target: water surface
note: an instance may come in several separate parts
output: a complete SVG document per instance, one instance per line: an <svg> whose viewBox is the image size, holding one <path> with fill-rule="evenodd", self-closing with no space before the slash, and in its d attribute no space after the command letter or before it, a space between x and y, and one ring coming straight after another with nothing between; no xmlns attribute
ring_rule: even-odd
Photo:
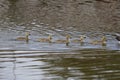
<svg viewBox="0 0 120 80"><path fill-rule="evenodd" d="M95 80L93 79L98 80L115 80L120 79L119 74L120 76L120 65L119 58L120 56L119 51L115 51L99 50L79 50L81 51L65 52L32 52L32 53L29 51L23 52L25 51L4 51L0 52L0 71L1 71L0 75L0 79L3 80L29 80L27 79L34 80Z"/></svg>
<svg viewBox="0 0 120 80"><path fill-rule="evenodd" d="M7 2L2 5L4 10L5 7L5 12L1 10L0 19L0 80L120 80L120 45L113 35L118 30L119 32L119 20L119 16L115 13L119 11L119 6L115 4L117 3L117 1L104 1L96 0L92 1L90 0L86 1L82 0L80 2L76 0L68 1L58 1L52 0L47 2L43 2L47 0L10 0L6 1L2 0L0 2ZM37 38L46 38L50 35L52 35L54 41L58 39L64 39L67 34L71 35L70 42L74 39L78 39L82 35L86 36L85 42L82 46L80 43L71 43L67 46L64 44L36 42ZM107 36L107 46L89 44L93 40L100 40L102 36ZM30 39L28 43L24 41L17 41L16 38L20 36L25 36L25 32L30 32L31 35L29 37ZM117 10L116 8L113 12L113 9L116 6ZM108 9L109 6L111 9ZM111 31L113 32L106 32Z"/></svg>

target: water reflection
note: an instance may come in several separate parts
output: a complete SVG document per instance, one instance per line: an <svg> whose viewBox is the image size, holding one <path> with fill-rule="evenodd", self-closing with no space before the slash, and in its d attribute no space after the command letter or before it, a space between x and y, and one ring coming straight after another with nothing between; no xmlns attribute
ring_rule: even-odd
<svg viewBox="0 0 120 80"><path fill-rule="evenodd" d="M74 52L60 53L22 53L6 52L0 53L0 72L1 70L0 76L1 80L29 80L27 79L34 80L78 80L83 79L87 80L100 79L106 80L104 79L110 79L112 80L119 79L120 67L119 68L120 64L119 60L120 55L119 54L120 52L114 51L88 50L83 50L81 51Z"/></svg>

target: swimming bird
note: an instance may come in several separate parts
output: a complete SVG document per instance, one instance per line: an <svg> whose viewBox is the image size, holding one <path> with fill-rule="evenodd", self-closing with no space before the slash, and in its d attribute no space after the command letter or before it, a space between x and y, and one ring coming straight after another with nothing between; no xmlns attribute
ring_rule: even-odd
<svg viewBox="0 0 120 80"><path fill-rule="evenodd" d="M77 42L81 43L84 43L84 41L86 37L87 36L81 35L79 39L72 40L72 42L79 43Z"/></svg>
<svg viewBox="0 0 120 80"><path fill-rule="evenodd" d="M108 39L104 36L100 39L102 40L95 40L89 43L96 45L99 45L106 46L107 40Z"/></svg>
<svg viewBox="0 0 120 80"><path fill-rule="evenodd" d="M48 38L40 38L36 41L41 42L47 42L51 43L52 41L52 37L53 36L49 35Z"/></svg>
<svg viewBox="0 0 120 80"><path fill-rule="evenodd" d="M30 33L28 32L26 32L25 35L25 37L20 37L16 38L16 40L23 41L29 42L27 41L29 41L29 37Z"/></svg>
<svg viewBox="0 0 120 80"><path fill-rule="evenodd" d="M70 35L66 35L66 39L60 39L55 41L55 43L65 43L67 47L69 45L71 36Z"/></svg>

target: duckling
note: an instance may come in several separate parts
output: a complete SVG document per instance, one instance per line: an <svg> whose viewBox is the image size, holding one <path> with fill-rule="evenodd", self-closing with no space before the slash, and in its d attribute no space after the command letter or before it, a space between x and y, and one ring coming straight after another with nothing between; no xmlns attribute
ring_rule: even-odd
<svg viewBox="0 0 120 80"><path fill-rule="evenodd" d="M26 32L25 37L20 37L16 38L16 40L23 41L29 42L27 41L29 41L29 37L30 33L28 32Z"/></svg>
<svg viewBox="0 0 120 80"><path fill-rule="evenodd" d="M83 44L86 37L83 35L81 35L79 39L76 39L71 42L79 43L78 42L81 44Z"/></svg>
<svg viewBox="0 0 120 80"><path fill-rule="evenodd" d="M69 45L70 41L69 39L72 37L70 35L66 35L66 39L64 40L56 40L55 43L65 43L67 47Z"/></svg>
<svg viewBox="0 0 120 80"><path fill-rule="evenodd" d="M48 38L40 38L36 41L41 42L47 42L51 43L52 41L52 37L53 36L49 35Z"/></svg>
<svg viewBox="0 0 120 80"><path fill-rule="evenodd" d="M106 46L106 42L107 40L105 36L104 36L100 39L102 40L95 40L90 43L96 45L101 44L102 46Z"/></svg>

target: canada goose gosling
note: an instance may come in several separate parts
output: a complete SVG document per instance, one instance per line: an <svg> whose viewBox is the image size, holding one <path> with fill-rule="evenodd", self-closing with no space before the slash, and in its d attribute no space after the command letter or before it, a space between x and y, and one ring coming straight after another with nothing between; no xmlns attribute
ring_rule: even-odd
<svg viewBox="0 0 120 80"><path fill-rule="evenodd" d="M66 39L64 40L56 40L55 43L65 43L67 47L69 45L70 41L69 39L71 38L70 35L66 35Z"/></svg>
<svg viewBox="0 0 120 80"><path fill-rule="evenodd" d="M48 38L39 38L38 41L41 42L47 42L51 43L52 41L52 36L50 35L49 34Z"/></svg>
<svg viewBox="0 0 120 80"><path fill-rule="evenodd" d="M52 41L52 36L50 34L48 37L49 43L53 42Z"/></svg>
<svg viewBox="0 0 120 80"><path fill-rule="evenodd" d="M84 43L84 41L86 37L83 35L81 36L80 37L80 44L83 45Z"/></svg>
<svg viewBox="0 0 120 80"><path fill-rule="evenodd" d="M25 41L28 42L29 41L29 37L30 33L28 32L26 32L25 35L25 37L19 37L15 40Z"/></svg>
<svg viewBox="0 0 120 80"><path fill-rule="evenodd" d="M79 39L76 39L71 42L73 42L83 44L86 37L83 35L81 35Z"/></svg>
<svg viewBox="0 0 120 80"><path fill-rule="evenodd" d="M101 44L102 46L106 46L106 42L107 40L105 36L104 36L100 39L102 40L95 40L90 43L96 45L98 44Z"/></svg>
<svg viewBox="0 0 120 80"><path fill-rule="evenodd" d="M66 35L66 46L68 46L70 42L70 41L69 38L70 40L70 35Z"/></svg>
<svg viewBox="0 0 120 80"><path fill-rule="evenodd" d="M80 37L80 43L83 43L86 37L83 35L81 36Z"/></svg>
<svg viewBox="0 0 120 80"><path fill-rule="evenodd" d="M101 39L101 42L102 46L106 46L107 40L107 39L104 35Z"/></svg>

